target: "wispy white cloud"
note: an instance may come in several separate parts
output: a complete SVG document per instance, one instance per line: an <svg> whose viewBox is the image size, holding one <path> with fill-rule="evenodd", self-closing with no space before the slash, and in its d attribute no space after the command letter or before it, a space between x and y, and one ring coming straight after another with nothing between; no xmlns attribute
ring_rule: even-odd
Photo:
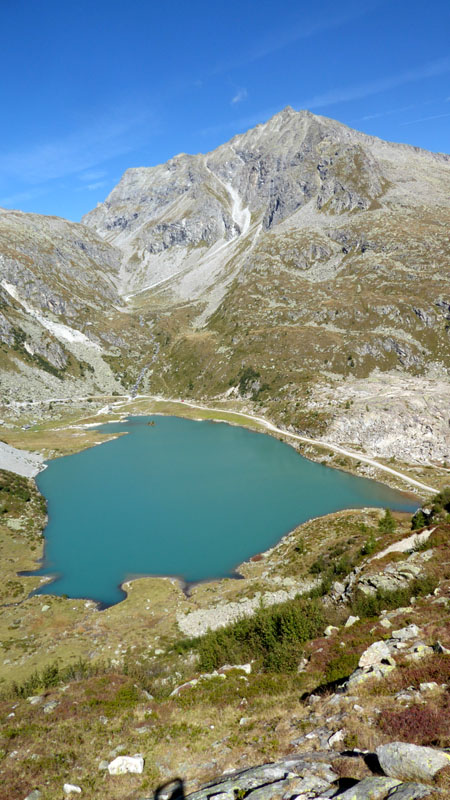
<svg viewBox="0 0 450 800"><path fill-rule="evenodd" d="M248 96L248 94L247 89L243 88L240 88L233 97L231 101L231 104L237 104L245 100Z"/></svg>
<svg viewBox="0 0 450 800"><path fill-rule="evenodd" d="M95 122L72 132L63 137L40 143L23 149L11 151L0 155L0 172L6 177L32 184L44 183L47 181L85 171L110 159L133 150L138 140L148 133L148 115L140 114L132 115L123 111L108 118L99 119ZM92 182L92 176L85 179Z"/></svg>
<svg viewBox="0 0 450 800"><path fill-rule="evenodd" d="M96 181L93 183L85 183L81 186L77 186L77 192L94 192L98 189L102 189L103 187L108 185L108 181Z"/></svg>
<svg viewBox="0 0 450 800"><path fill-rule="evenodd" d="M409 105L396 108L365 115L357 120L360 121L368 121L392 115L399 113L403 113L406 111L412 110L417 107L417 104L413 104Z"/></svg>
<svg viewBox="0 0 450 800"><path fill-rule="evenodd" d="M311 110L363 98L386 91L393 88L424 79L433 77L450 72L450 57L444 57L419 67L380 79L349 87L337 89L305 99L300 103L291 104L296 108L305 108ZM205 128L200 133L206 136L220 134L226 134L227 132L238 133L267 120L279 111L281 107L264 109L249 116L243 117ZM386 112L363 116L362 120L366 121L388 113L395 113L405 111L428 103L406 106Z"/></svg>
<svg viewBox="0 0 450 800"><path fill-rule="evenodd" d="M450 57L447 56L412 69L393 75L360 84L334 89L324 93L314 95L302 101L301 107L312 109L328 106L363 98L376 94L410 83L444 74L450 72Z"/></svg>
<svg viewBox="0 0 450 800"><path fill-rule="evenodd" d="M91 170L78 175L79 180L85 182L90 182L99 180L105 178L107 174L107 170Z"/></svg>
<svg viewBox="0 0 450 800"><path fill-rule="evenodd" d="M0 207L9 208L17 208L20 204L25 203L38 197L46 193L45 189L41 187L33 189L17 192L0 198Z"/></svg>
<svg viewBox="0 0 450 800"><path fill-rule="evenodd" d="M408 125L409 125L426 121L431 120L433 120L450 116L450 112L447 113L439 114L435 115L427 116L401 123L399 124L403 126Z"/></svg>
<svg viewBox="0 0 450 800"><path fill-rule="evenodd" d="M282 29L274 32L265 39L261 39L243 53L235 55L230 59L219 62L212 70L210 74L221 74L254 62L272 54L300 40L309 38L327 30L342 26L364 15L377 8L384 0L363 0L346 11L341 11L335 15L330 14L312 21L301 19L290 25L289 29Z"/></svg>

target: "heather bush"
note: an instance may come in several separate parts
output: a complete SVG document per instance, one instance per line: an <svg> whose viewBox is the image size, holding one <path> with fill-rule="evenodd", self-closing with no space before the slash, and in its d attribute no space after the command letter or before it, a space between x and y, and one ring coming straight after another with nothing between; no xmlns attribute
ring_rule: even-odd
<svg viewBox="0 0 450 800"><path fill-rule="evenodd" d="M379 727L388 734L391 739L403 741L414 744L428 746L433 745L443 747L450 745L450 699L447 694L441 706L429 703L425 705L413 705L401 711L390 711L384 710L381 714L378 721Z"/></svg>

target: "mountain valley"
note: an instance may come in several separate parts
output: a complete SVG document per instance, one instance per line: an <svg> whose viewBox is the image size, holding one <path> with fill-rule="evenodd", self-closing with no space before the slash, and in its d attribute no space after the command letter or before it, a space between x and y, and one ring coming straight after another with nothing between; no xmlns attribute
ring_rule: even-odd
<svg viewBox="0 0 450 800"><path fill-rule="evenodd" d="M163 165L128 169L108 197L78 223L0 208L0 800L59 800L63 795L116 800L149 800L158 786L160 800L210 800L308 800L335 797L344 800L444 800L449 796L450 522L450 443L449 390L450 346L450 156L375 139L333 120L290 108L207 154L179 154ZM98 445L115 435L101 430L102 423L150 413L223 421L277 436L311 459L407 491L420 509L414 514L359 507L312 519L284 536L277 545L236 566L236 576L184 586L174 577L131 576L121 585L126 599L103 610L90 599L34 594L49 578L30 574L43 557L48 508L33 479L44 461ZM179 775L174 793L165 785Z"/></svg>

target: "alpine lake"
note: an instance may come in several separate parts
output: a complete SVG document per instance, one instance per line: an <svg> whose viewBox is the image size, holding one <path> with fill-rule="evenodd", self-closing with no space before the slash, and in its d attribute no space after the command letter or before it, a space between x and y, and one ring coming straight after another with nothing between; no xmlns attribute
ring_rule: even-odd
<svg viewBox="0 0 450 800"><path fill-rule="evenodd" d="M299 455L293 448L273 437L228 424L157 415L129 417L125 422L102 425L101 432L117 434L117 438L75 454L51 460L36 479L39 489L47 499L49 520L45 532L45 550L41 568L29 574L52 577L36 593L93 599L101 608L116 604L126 596L120 584L130 579L146 575L179 577L185 584L236 575L236 566L270 547L305 520L349 508L378 507L413 512L418 506L409 496L377 482L318 464Z"/></svg>

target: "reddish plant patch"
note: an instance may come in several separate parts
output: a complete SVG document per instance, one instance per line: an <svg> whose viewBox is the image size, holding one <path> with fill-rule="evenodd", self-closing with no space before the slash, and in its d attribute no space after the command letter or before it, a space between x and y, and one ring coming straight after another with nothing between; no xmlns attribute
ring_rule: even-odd
<svg viewBox="0 0 450 800"><path fill-rule="evenodd" d="M393 692L409 688L411 686L418 690L421 683L430 682L435 682L439 685L448 682L450 677L450 656L443 654L437 654L427 658L417 664L404 666L397 670L389 678L390 691Z"/></svg>
<svg viewBox="0 0 450 800"><path fill-rule="evenodd" d="M419 745L433 745L444 747L450 745L450 699L448 695L444 697L443 704L439 706L433 704L421 705L414 705L404 710L396 712L383 711L379 719L379 727L388 734L390 738L399 740Z"/></svg>

